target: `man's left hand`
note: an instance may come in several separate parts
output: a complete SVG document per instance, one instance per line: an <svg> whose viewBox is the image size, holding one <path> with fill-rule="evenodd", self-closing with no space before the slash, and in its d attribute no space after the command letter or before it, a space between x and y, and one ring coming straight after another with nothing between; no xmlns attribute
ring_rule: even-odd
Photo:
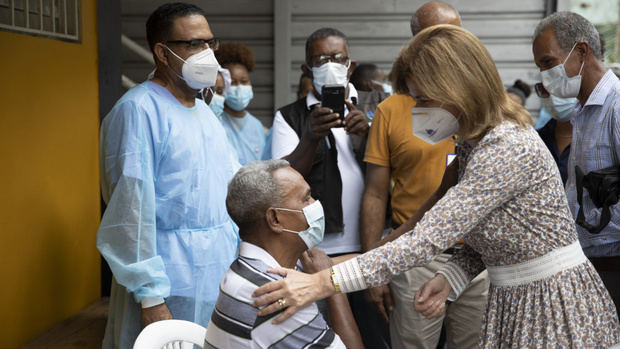
<svg viewBox="0 0 620 349"><path fill-rule="evenodd" d="M351 103L345 100L349 112L346 116L344 122L344 127L347 132L355 134L361 137L366 138L368 133L369 127L369 121L365 114L360 110L359 110Z"/></svg>

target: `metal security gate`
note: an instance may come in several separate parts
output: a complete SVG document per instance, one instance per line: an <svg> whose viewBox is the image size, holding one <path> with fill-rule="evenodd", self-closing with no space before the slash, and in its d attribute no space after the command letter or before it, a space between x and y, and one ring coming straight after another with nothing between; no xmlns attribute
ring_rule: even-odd
<svg viewBox="0 0 620 349"><path fill-rule="evenodd" d="M426 1L395 0L255 0L191 0L207 12L207 18L214 34L223 40L238 41L245 43L253 50L257 61L256 69L251 75L256 97L247 108L269 127L276 109L293 101L301 72L300 67L304 60L304 45L306 37L316 29L327 26L338 28L349 37L350 56L360 63L375 63L387 73L400 49L411 37L409 22L411 14ZM533 58L531 47L531 37L537 23L557 6L555 0L447 0L461 13L463 26L479 37L493 56L505 86L510 86L517 78L532 84L540 80ZM147 48L144 29L147 17L154 9L165 1L134 0L122 2L122 33ZM152 69L152 65L125 48L123 52L123 73L138 82L143 81ZM537 97L530 97L526 106L535 117L541 105Z"/></svg>

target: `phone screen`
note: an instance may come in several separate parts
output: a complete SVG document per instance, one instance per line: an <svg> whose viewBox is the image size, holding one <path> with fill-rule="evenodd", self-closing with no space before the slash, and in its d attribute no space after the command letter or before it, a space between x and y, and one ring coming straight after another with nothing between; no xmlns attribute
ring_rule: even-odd
<svg viewBox="0 0 620 349"><path fill-rule="evenodd" d="M332 109L334 112L339 114L342 121L344 121L345 101L345 87L340 85L327 85L322 87L321 98L321 103L322 107L326 107ZM343 128L343 125L339 126Z"/></svg>

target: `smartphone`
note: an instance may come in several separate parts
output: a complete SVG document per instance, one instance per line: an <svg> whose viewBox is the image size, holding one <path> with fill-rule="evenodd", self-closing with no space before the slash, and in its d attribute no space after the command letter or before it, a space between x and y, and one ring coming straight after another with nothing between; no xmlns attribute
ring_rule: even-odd
<svg viewBox="0 0 620 349"><path fill-rule="evenodd" d="M345 106L345 87L341 85L326 85L322 87L321 96L321 106L332 109L334 113L339 113L340 120L344 122L345 114L344 116ZM345 125L343 124L337 127L342 127Z"/></svg>

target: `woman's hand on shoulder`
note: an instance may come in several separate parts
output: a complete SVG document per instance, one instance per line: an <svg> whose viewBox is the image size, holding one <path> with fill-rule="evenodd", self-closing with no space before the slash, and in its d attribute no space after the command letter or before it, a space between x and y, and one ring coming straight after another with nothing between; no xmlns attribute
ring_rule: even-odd
<svg viewBox="0 0 620 349"><path fill-rule="evenodd" d="M257 315L264 316L286 309L272 321L273 324L278 324L283 322L297 312L297 311L318 300L330 296L335 293L330 277L329 270L325 269L320 272L312 274L308 274L285 268L275 268L267 272L278 274L284 277L283 279L270 282L260 287L254 291L253 297L257 298L252 305L261 309Z"/></svg>

